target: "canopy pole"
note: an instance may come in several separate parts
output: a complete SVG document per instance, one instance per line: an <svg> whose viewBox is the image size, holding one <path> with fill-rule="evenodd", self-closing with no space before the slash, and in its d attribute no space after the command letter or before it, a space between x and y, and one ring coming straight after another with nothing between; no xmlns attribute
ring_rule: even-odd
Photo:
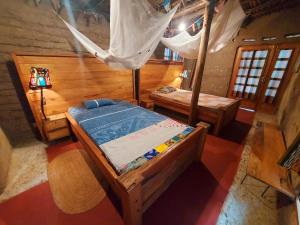
<svg viewBox="0 0 300 225"><path fill-rule="evenodd" d="M204 16L203 27L203 36L201 37L198 56L195 69L194 71L193 82L192 94L190 112L188 121L189 125L194 126L197 118L197 114L198 110L197 111L198 102L203 75L208 45L210 30L211 25L214 13L214 9L216 5L217 1L218 0L207 0L206 3Z"/></svg>
<svg viewBox="0 0 300 225"><path fill-rule="evenodd" d="M134 98L137 100L138 106L140 102L140 69L134 69L133 71L132 69L132 74L133 88L133 92Z"/></svg>

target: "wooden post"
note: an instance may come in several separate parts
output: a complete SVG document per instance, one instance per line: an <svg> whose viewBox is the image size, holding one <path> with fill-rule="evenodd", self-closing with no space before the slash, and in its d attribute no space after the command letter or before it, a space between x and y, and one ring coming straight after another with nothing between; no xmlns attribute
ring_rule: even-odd
<svg viewBox="0 0 300 225"><path fill-rule="evenodd" d="M140 98L140 94L139 96L140 90L140 69L135 69L137 70L132 70L133 87L134 97L137 101L137 102L139 106Z"/></svg>
<svg viewBox="0 0 300 225"><path fill-rule="evenodd" d="M189 120L189 125L190 125L194 126L197 115L198 102L200 91L201 85L204 69L208 44L209 39L210 29L214 13L214 9L217 1L215 0L211 0L206 2L203 25L203 35L200 42L199 51L196 66L194 72L192 95L190 111Z"/></svg>

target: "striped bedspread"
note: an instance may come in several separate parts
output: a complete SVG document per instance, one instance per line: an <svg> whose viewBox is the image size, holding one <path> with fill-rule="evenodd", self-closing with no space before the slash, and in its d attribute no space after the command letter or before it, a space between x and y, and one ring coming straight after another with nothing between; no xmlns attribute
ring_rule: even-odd
<svg viewBox="0 0 300 225"><path fill-rule="evenodd" d="M193 128L175 121L157 113L148 110L128 103L124 101L121 101L116 104L88 110L82 107L72 107L68 110L78 123L90 137L101 149L107 158L119 174L127 172L140 166L144 163L156 156L170 149L176 143L180 141L193 131Z"/></svg>

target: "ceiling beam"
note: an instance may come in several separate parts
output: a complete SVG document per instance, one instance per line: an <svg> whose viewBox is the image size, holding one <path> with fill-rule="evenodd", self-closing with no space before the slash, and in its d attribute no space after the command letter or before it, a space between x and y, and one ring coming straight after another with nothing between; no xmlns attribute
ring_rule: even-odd
<svg viewBox="0 0 300 225"><path fill-rule="evenodd" d="M205 5L206 5L205 2L201 1L196 1L196 2L190 5L188 5L182 9L181 10L179 9L173 18L176 19L177 19L186 15L193 13L195 13L195 12L200 14L200 12L204 13Z"/></svg>

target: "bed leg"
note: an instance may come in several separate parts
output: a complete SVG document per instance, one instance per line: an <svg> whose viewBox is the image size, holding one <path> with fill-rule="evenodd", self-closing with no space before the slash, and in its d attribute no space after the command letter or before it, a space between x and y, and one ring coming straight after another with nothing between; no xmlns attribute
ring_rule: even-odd
<svg viewBox="0 0 300 225"><path fill-rule="evenodd" d="M225 118L224 117L224 111L222 111L217 114L219 114L218 117L217 121L214 125L214 127L213 134L216 136L218 136L223 126L223 122Z"/></svg>
<svg viewBox="0 0 300 225"><path fill-rule="evenodd" d="M134 184L128 191L123 193L122 200L123 215L124 223L126 225L142 225L142 214L143 212L142 207L142 203L141 190L142 192L141 184Z"/></svg>
<svg viewBox="0 0 300 225"><path fill-rule="evenodd" d="M198 149L196 161L201 161L202 155L203 150L206 138L207 130L208 132L207 128L203 128L199 137L198 145Z"/></svg>
<svg viewBox="0 0 300 225"><path fill-rule="evenodd" d="M156 104L154 102L153 107L153 111L156 112L157 108Z"/></svg>

